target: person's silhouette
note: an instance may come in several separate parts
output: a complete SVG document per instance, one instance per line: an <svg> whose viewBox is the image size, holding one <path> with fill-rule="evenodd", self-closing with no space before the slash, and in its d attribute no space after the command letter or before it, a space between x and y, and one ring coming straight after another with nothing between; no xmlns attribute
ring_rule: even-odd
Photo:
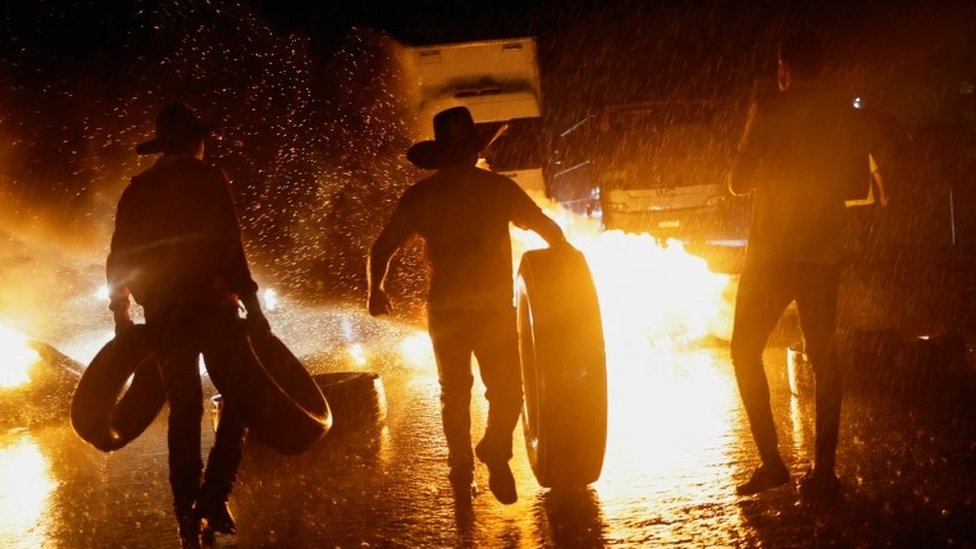
<svg viewBox="0 0 976 549"><path fill-rule="evenodd" d="M242 455L245 432L245 391L241 369L245 361L256 361L247 337L267 337L271 332L259 303L242 244L241 231L227 178L221 169L203 162L204 138L212 130L181 102L164 105L157 118L155 138L136 147L139 154L163 153L151 168L133 177L119 200L106 271L117 337L124 337L132 325L129 313L130 296L143 307L151 348L159 359L170 408L168 436L170 479L181 540L187 548L200 545L201 520L214 532L233 533L236 527L226 504ZM205 471L201 459L201 426L203 398L198 366L200 353L212 380L223 396L225 404ZM239 318L240 303L247 309L246 328Z"/></svg>
<svg viewBox="0 0 976 549"><path fill-rule="evenodd" d="M869 179L867 131L848 99L830 91L821 80L825 61L818 37L802 32L783 41L779 49L779 92L754 102L729 175L732 194L754 194L754 208L745 264L740 280L735 309L731 353L739 388L762 463L747 482L738 487L739 494L752 494L786 483L790 475L777 447L777 437L771 411L769 391L761 354L779 317L793 300L797 303L803 335L816 378L816 427L815 460L800 486L820 492L835 492L840 485L834 471L841 407L839 360L835 339L838 288L843 251L844 200L865 195Z"/></svg>
<svg viewBox="0 0 976 549"><path fill-rule="evenodd" d="M393 214L372 247L369 259L369 314L376 315L388 314L392 308L383 287L391 256L414 235L424 239L430 270L430 285L428 297L428 325L439 373L443 427L449 452L450 480L459 497L470 498L473 485L473 460L470 429L470 400L473 381L471 355L477 357L489 405L487 428L474 453L489 467L489 487L498 500L505 504L517 501L515 482L508 464L512 454L512 435L521 411L522 393L514 303L510 223L539 233L550 245L566 245L563 232L512 179L475 167L479 152L489 144L499 129L477 127L466 107L456 107L438 113L434 119L435 140L417 143L408 150L408 159L420 168L437 170L433 175L414 184L403 194Z"/></svg>

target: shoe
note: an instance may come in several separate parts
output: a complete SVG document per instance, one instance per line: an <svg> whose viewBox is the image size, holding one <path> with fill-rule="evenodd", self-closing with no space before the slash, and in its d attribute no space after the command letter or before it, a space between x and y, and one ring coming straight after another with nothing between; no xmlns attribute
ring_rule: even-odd
<svg viewBox="0 0 976 549"><path fill-rule="evenodd" d="M515 478L512 474L512 469L509 467L507 462L496 462L494 463L485 463L488 467L488 488L498 501L506 505L510 505L518 501L518 492L515 491Z"/></svg>
<svg viewBox="0 0 976 549"><path fill-rule="evenodd" d="M762 464L753 473L748 481L735 487L737 495L753 495L782 485L788 482L790 477L789 472L783 464L772 465Z"/></svg>
<svg viewBox="0 0 976 549"><path fill-rule="evenodd" d="M221 501L223 502L198 504L197 514L206 524L206 528L218 533L232 535L236 534L236 524L232 514L226 501Z"/></svg>
<svg viewBox="0 0 976 549"><path fill-rule="evenodd" d="M815 467L811 467L801 478L799 484L800 494L808 498L817 499L835 499L840 496L842 487L841 483L833 470L821 471Z"/></svg>
<svg viewBox="0 0 976 549"><path fill-rule="evenodd" d="M499 502L507 505L515 503L518 499L514 477L508 464L508 460L494 459L488 455L483 446L480 442L476 447L475 451L477 458L486 465L489 471L489 489Z"/></svg>

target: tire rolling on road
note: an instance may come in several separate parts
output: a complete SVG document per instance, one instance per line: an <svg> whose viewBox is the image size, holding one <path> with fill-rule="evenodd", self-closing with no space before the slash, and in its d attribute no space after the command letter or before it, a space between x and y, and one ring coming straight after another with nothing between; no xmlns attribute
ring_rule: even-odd
<svg viewBox="0 0 976 549"><path fill-rule="evenodd" d="M567 246L526 252L522 257L516 285L516 301L523 383L525 396L522 419L528 457L537 480L543 487L566 488L584 486L597 480L601 472L605 451L607 428L607 391L605 349L598 299L588 266L582 254Z"/></svg>
<svg viewBox="0 0 976 549"><path fill-rule="evenodd" d="M108 452L120 449L139 436L156 418L166 401L165 388L156 358L149 349L148 338L144 325L137 325L122 338L116 338L108 342L96 355L83 373L72 398L70 416L72 427L81 438L100 450Z"/></svg>

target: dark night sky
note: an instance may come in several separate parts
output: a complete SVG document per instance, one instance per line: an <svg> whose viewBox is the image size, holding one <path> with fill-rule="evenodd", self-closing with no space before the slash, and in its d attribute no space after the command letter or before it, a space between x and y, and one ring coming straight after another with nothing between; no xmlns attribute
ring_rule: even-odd
<svg viewBox="0 0 976 549"><path fill-rule="evenodd" d="M314 58L326 61L340 46L348 28L355 26L378 29L407 44L424 44L530 35L538 37L544 77L576 88L587 101L631 100L667 93L702 95L727 93L730 87L769 75L772 65L770 49L784 32L798 26L814 26L827 34L835 59L847 64L864 63L875 69L860 77L876 88L884 78L914 78L915 64L947 63L964 48L975 49L976 7L966 0L930 2L900 0L810 1L760 1L710 0L703 2L617 0L606 2L539 0L476 2L433 0L393 3L372 1L252 0L243 4L259 12L277 31L307 34ZM96 70L118 59L159 46L147 40L145 30L172 6L191 6L203 2L141 1L111 5L91 0L44 1L12 3L3 16L5 58L20 58L21 69L14 77L38 86L69 65ZM628 76L625 82L614 79L614 72ZM575 81L583 73L589 83ZM33 67L43 67L42 73L32 72Z"/></svg>

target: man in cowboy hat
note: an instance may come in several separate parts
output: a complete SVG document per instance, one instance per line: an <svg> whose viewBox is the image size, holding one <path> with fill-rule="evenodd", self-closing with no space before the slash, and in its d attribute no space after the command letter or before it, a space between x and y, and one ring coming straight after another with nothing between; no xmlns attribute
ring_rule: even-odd
<svg viewBox="0 0 976 549"><path fill-rule="evenodd" d="M428 326L439 374L443 427L448 448L451 484L459 498L469 499L472 493L474 465L470 434L471 354L477 358L489 405L487 428L474 453L489 469L489 487L499 501L508 505L518 500L514 479L508 464L512 454L512 435L521 411L522 390L513 293L512 254L508 223L539 233L550 245L567 245L562 231L512 179L475 167L480 152L491 142L500 128L475 126L467 107L455 107L438 113L433 120L435 139L414 144L407 152L407 158L418 167L437 171L412 186L402 195L392 217L373 245L369 257L369 313L374 316L390 313L391 305L383 286L391 256L414 235L424 239L431 274L428 301Z"/></svg>
<svg viewBox="0 0 976 549"><path fill-rule="evenodd" d="M164 106L157 117L155 138L136 146L139 154L163 153L151 168L133 177L119 201L106 271L117 336L123 337L132 324L129 313L130 296L143 307L150 344L159 359L170 407L168 439L170 479L181 540L189 548L200 544L202 520L212 532L235 533L235 525L226 504L240 462L245 434L241 364L254 359L247 337L266 337L271 331L260 307L242 244L240 226L226 175L222 170L203 161L204 139L213 127L200 121L188 107L178 102ZM211 378L224 397L225 405L205 472L201 461L200 434L203 399L197 359L202 352ZM246 331L239 320L239 303L247 310Z"/></svg>

